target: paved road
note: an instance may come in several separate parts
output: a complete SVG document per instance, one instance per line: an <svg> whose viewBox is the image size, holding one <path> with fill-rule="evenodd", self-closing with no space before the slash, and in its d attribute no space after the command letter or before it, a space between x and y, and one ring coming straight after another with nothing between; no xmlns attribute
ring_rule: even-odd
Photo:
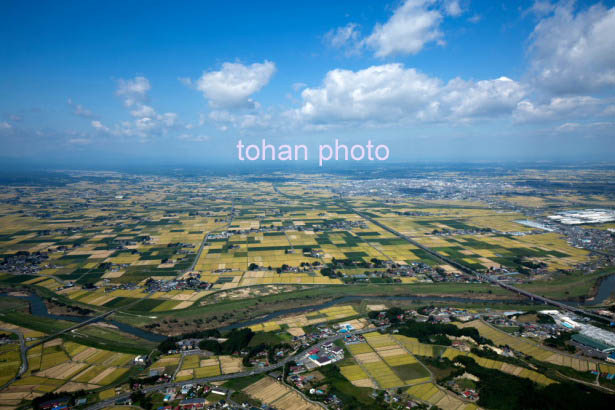
<svg viewBox="0 0 615 410"><path fill-rule="evenodd" d="M147 387L141 390L147 394L162 390L169 388L177 388L187 384L204 383L208 383L227 380L265 373L269 372L282 367L288 362L297 358L303 355L308 351L326 344L343 338L348 335L356 335L381 330L389 326L381 326L383 327L359 330L342 334L337 334L326 339L321 340L316 344L311 346L272 365L265 367L237 373L204 378L193 379L180 382L171 382ZM111 399L100 402L86 408L86 410L99 410L107 406L113 405L116 401L130 398L130 393L124 393Z"/></svg>
<svg viewBox="0 0 615 410"><path fill-rule="evenodd" d="M15 377L5 383L0 387L0 391L6 387L22 376L28 369L27 348L23 334L19 331L14 329L0 328L0 331L9 332L17 335L19 339L20 346L21 360L21 364L18 372Z"/></svg>
<svg viewBox="0 0 615 410"><path fill-rule="evenodd" d="M601 321L610 322L610 319L577 307L571 306L516 287L493 278L487 275L482 274L430 248L423 245L411 238L391 228L361 212L356 210L350 206L346 205L347 209L387 231L403 239L442 261L455 267L484 281L501 287L505 289L536 301L555 306L561 309L573 312L582 315L588 316Z"/></svg>
<svg viewBox="0 0 615 410"><path fill-rule="evenodd" d="M201 256L203 250L207 243L207 239L211 231L206 233L193 262L190 267L188 271L194 271L197 264ZM234 203L234 199L231 206L230 219L227 225L225 225L224 229L228 228L232 224L234 217L234 210L235 208Z"/></svg>
<svg viewBox="0 0 615 410"><path fill-rule="evenodd" d="M193 262L188 270L189 271L194 271L199 259L200 259L203 250L207 243L207 239L210 233L211 232L207 232L205 235L203 240L198 250L197 254L196 254Z"/></svg>

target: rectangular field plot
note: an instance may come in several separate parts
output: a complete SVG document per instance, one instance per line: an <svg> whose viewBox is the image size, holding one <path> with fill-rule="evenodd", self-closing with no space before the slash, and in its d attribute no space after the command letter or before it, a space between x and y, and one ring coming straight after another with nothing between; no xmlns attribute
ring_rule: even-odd
<svg viewBox="0 0 615 410"><path fill-rule="evenodd" d="M17 374L18 370L21 365L20 349L18 344L12 344L0 346L0 385L1 385L8 381Z"/></svg>
<svg viewBox="0 0 615 410"><path fill-rule="evenodd" d="M419 356L432 357L438 357L444 351L444 347L432 345L420 343L417 338L412 338L401 335L394 335L393 337L403 346L410 352L415 355Z"/></svg>
<svg viewBox="0 0 615 410"><path fill-rule="evenodd" d="M365 353L369 353L373 352L373 350L368 343L357 343L356 344L348 345L346 346L349 351L354 355L356 356L356 355Z"/></svg>
<svg viewBox="0 0 615 410"><path fill-rule="evenodd" d="M394 365L393 364L392 369L397 376L407 385L412 384L416 384L426 382L431 380L430 374L424 366L419 362L415 361L414 363L409 363Z"/></svg>
<svg viewBox="0 0 615 410"><path fill-rule="evenodd" d="M176 381L189 380L193 378L202 378L234 373L241 372L243 369L242 359L238 357L234 357L226 355L222 356L211 356L189 355L183 357L181 369L176 376ZM160 363L165 365L165 362Z"/></svg>
<svg viewBox="0 0 615 410"><path fill-rule="evenodd" d="M411 396L415 397L422 401L438 407L444 410L473 410L478 408L475 404L467 403L456 397L452 393L448 393L441 390L433 383L424 383L410 387L406 392Z"/></svg>
<svg viewBox="0 0 615 410"><path fill-rule="evenodd" d="M364 373L380 388L388 388L405 386L424 382L430 380L429 372L391 335L372 332L364 335L367 342L358 344L346 345L347 348L359 365L358 367L352 366L347 370L350 377L362 377Z"/></svg>
<svg viewBox="0 0 615 410"><path fill-rule="evenodd" d="M370 375L375 381L377 385L384 389L402 386L405 384L392 370L387 364L381 361L376 361L378 362L364 363L366 369Z"/></svg>
<svg viewBox="0 0 615 410"><path fill-rule="evenodd" d="M256 332L261 331L272 331L280 329L284 325L285 325L291 328L297 328L327 322L334 322L353 317L359 314L353 306L347 305L349 306L339 306L323 309L317 311L299 315L295 315L250 326L251 329Z"/></svg>
<svg viewBox="0 0 615 410"><path fill-rule="evenodd" d="M344 366L340 368L341 373L351 382L368 378L367 373L358 365L351 365L347 366Z"/></svg>
<svg viewBox="0 0 615 410"><path fill-rule="evenodd" d="M273 407L283 410L320 410L321 407L306 401L301 395L294 390L282 384L276 380L270 377L265 377L243 389L243 392L256 399Z"/></svg>
<svg viewBox="0 0 615 410"><path fill-rule="evenodd" d="M13 384L23 391L34 396L52 392L68 392L80 390L89 390L110 384L121 378L129 371L134 355L103 350L60 339L55 339L28 350L29 369L25 377Z"/></svg>

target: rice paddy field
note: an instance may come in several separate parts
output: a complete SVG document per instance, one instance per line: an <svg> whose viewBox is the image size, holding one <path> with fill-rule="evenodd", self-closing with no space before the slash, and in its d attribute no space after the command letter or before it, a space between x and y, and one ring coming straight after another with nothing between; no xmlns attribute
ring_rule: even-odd
<svg viewBox="0 0 615 410"><path fill-rule="evenodd" d="M423 383L430 380L429 371L391 335L372 332L364 335L367 342L346 345L347 349L351 354L356 364L344 366L340 368L341 373L353 384L360 387L375 387L385 389Z"/></svg>
<svg viewBox="0 0 615 410"><path fill-rule="evenodd" d="M60 339L54 339L27 351L29 369L22 377L0 392L0 404L14 406L23 400L29 400L47 393L53 392L57 393L96 389L116 382L129 372L135 356L128 354L99 349Z"/></svg>
<svg viewBox="0 0 615 410"><path fill-rule="evenodd" d="M483 358L471 353L465 352L449 347L425 344L419 342L416 338L412 338L400 335L392 336L410 352L418 356L432 357L444 357L451 360L460 355L467 356L473 358L479 365L487 368L494 369L520 377L528 378L540 384L547 385L555 382L554 381L537 372L507 363Z"/></svg>
<svg viewBox="0 0 615 410"><path fill-rule="evenodd" d="M340 305L327 308L304 314L290 316L250 326L254 332L262 331L266 332L286 329L290 334L303 332L302 328L308 326L328 322L337 322L345 319L354 317L360 314L353 305ZM352 325L354 329L361 329L367 325L367 321L363 318L354 320L347 322Z"/></svg>
<svg viewBox="0 0 615 410"><path fill-rule="evenodd" d="M14 377L17 373L21 365L20 345L17 343L0 345L0 385L3 385Z"/></svg>
<svg viewBox="0 0 615 410"><path fill-rule="evenodd" d="M272 407L282 410L319 410L321 407L305 400L302 396L293 389L285 385L270 377L265 377L245 388L242 391L251 397L260 401Z"/></svg>
<svg viewBox="0 0 615 410"><path fill-rule="evenodd" d="M471 409L478 408L473 404L465 401L457 396L434 384L428 372L414 356L435 358L442 357L452 359L461 355L473 358L480 366L501 371L515 376L529 379L541 385L548 385L555 382L542 374L532 370L500 361L488 359L449 347L419 343L417 339L399 335L382 334L374 332L365 335L366 342L347 345L346 347L352 356L352 361L346 360L340 368L342 375L357 387L388 388L407 387L406 392L416 398L441 408L460 409Z"/></svg>
<svg viewBox="0 0 615 410"><path fill-rule="evenodd" d="M417 356L429 357L430 358L440 357L443 352L445 348L442 346L420 343L418 339L404 336L400 335L393 335L394 339L399 343L406 349L411 353Z"/></svg>
<svg viewBox="0 0 615 410"><path fill-rule="evenodd" d="M436 385L435 383L429 382L413 386L407 389L406 393L422 401L438 407L444 410L474 410L480 408L476 405L462 400L458 397L444 390Z"/></svg>
<svg viewBox="0 0 615 410"><path fill-rule="evenodd" d="M366 273L365 265L375 259L392 262L401 266L421 262L456 274L455 269L349 210L346 203L365 214L466 265L478 269L503 266L517 270L520 258L546 263L548 271L568 270L590 259L587 251L569 246L564 237L525 226L515 222L526 218L521 212L495 207L482 200L436 200L405 196L389 201L376 196L353 194L342 203L333 191L353 182L341 176L292 174L278 180L221 177L203 178L186 181L167 176L129 176L118 173L106 172L76 176L72 182L59 186L7 186L0 207L0 259L5 260L24 252L46 252L46 258L38 262L35 274L19 275L0 272L0 284L36 287L57 294L68 302L103 309L121 308L129 311L170 314L198 306L214 293L236 289L270 286L343 286L341 278L322 275L321 268L334 261L344 261L337 270L350 278ZM200 280L212 284L209 290L174 290L147 294L143 286L149 278L170 280L184 277L191 273L200 275ZM569 201L609 202L609 196L565 193L534 200L532 204L541 207ZM533 199L526 188L519 188L520 195L509 195L507 203L516 203L522 198ZM400 283L411 285L426 279L422 274L399 277ZM514 188L515 176L504 178ZM464 179L460 174L452 173L444 176ZM74 283L75 287L63 288L66 281ZM96 285L98 289L82 289L86 285ZM523 178L536 175L522 171Z"/></svg>
<svg viewBox="0 0 615 410"><path fill-rule="evenodd" d="M196 355L184 355L181 361L181 368L176 374L175 381L181 381L190 380L196 378L201 378L217 376L223 374L227 374L241 372L244 368L242 362L242 358L224 355L220 356L207 356L195 354Z"/></svg>
<svg viewBox="0 0 615 410"><path fill-rule="evenodd" d="M615 373L615 365L603 363L558 352L548 349L528 339L515 337L500 330L496 329L482 321L477 320L463 324L455 323L458 327L473 327L477 329L481 335L492 340L497 346L506 345L515 350L536 358L537 360L563 366L570 367L579 371L598 371L602 373Z"/></svg>
<svg viewBox="0 0 615 410"><path fill-rule="evenodd" d="M485 269L502 266L517 268L518 262L514 259L522 257L538 260L546 263L550 271L561 269L569 269L590 259L587 251L570 246L560 234L549 233L525 226L515 221L527 218L517 212L493 209L484 203L479 202L473 203L461 201L403 201L385 206L379 201L371 198L355 198L351 203L362 212L384 224L414 239L420 243L475 269ZM407 253L408 249L421 259L425 259L421 251L404 245L402 249L383 248L385 255L397 252L395 260L402 259L408 261L414 259ZM382 236L382 232L370 227L369 240L377 240ZM446 236L437 235L447 230ZM404 215L412 212L411 218Z"/></svg>
<svg viewBox="0 0 615 410"><path fill-rule="evenodd" d="M184 194L197 195L209 188L192 184L173 184L168 180L144 177L139 184L126 184L119 176L107 177L106 183L102 184L80 181L68 186L40 189L33 187L8 188L12 192L20 188L24 198L28 196L38 202L55 204L55 208L65 210L47 218L33 216L21 217L19 211L28 206L28 200L18 203L0 205L0 255L13 255L19 252L48 251L48 257L40 269L39 275L53 275L62 280L74 281L78 284L100 282L104 279L117 283L138 283L149 277L176 277L178 273L189 268L202 241L209 232L224 226L229 211L228 202L222 199L208 199L206 205L187 206ZM97 197L96 206L82 207L90 200L74 192ZM83 303L103 304L111 302L112 297L105 301L95 299L100 295L94 295ZM41 281L37 285L53 289L54 283ZM192 211L198 208L208 210L202 213Z"/></svg>
<svg viewBox="0 0 615 410"><path fill-rule="evenodd" d="M541 385L548 385L556 382L548 378L542 374L532 370L510 364L505 362L484 358L471 353L461 352L452 348L447 348L443 355L441 356L452 360L456 357L461 355L469 357L476 361L477 364L485 368L494 369L519 377L529 379Z"/></svg>

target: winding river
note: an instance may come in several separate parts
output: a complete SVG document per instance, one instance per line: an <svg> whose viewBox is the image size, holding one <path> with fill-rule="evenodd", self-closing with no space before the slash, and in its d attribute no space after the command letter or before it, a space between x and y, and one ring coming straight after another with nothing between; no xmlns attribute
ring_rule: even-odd
<svg viewBox="0 0 615 410"><path fill-rule="evenodd" d="M30 305L30 311L32 315L44 318L74 322L78 323L89 319L89 317L83 316L60 315L56 315L49 312L43 300L40 296L33 294L26 296L13 296L6 293L0 293L0 296L9 296L27 300ZM152 342L162 342L166 337L161 335L146 331L142 329L113 320L105 319L104 322L114 325L119 329L124 332Z"/></svg>
<svg viewBox="0 0 615 410"><path fill-rule="evenodd" d="M369 299L374 300L429 302L469 303L492 304L530 304L530 300L506 299L489 300L474 298L425 296L411 296L347 296L334 299L320 304L281 310L250 320L236 323L219 328L223 331L259 324L282 316L327 308L336 305ZM88 317L50 314L42 298L35 294L27 296L11 296L27 300L30 304L30 310L32 315L45 318L75 322L79 322L89 319ZM152 342L160 342L167 337L154 333L120 322L104 318L104 322L115 326L121 331ZM611 275L601 281L595 297L582 305L599 305L612 295L615 290L615 275ZM0 293L0 296L10 296L6 293ZM579 303L566 302L572 305Z"/></svg>

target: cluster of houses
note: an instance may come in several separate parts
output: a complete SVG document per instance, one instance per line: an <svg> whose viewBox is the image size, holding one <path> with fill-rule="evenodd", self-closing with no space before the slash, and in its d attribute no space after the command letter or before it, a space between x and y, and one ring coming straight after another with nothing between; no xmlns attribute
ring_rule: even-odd
<svg viewBox="0 0 615 410"><path fill-rule="evenodd" d="M325 366L338 361L344 358L344 352L343 348L332 343L327 343L318 348L312 349L307 352L304 362L305 367L309 369L316 367Z"/></svg>
<svg viewBox="0 0 615 410"><path fill-rule="evenodd" d="M37 274L41 269L40 263L48 259L48 254L45 252L36 252L32 253L25 251L20 251L12 255L6 255L0 263L0 271L21 274Z"/></svg>
<svg viewBox="0 0 615 410"><path fill-rule="evenodd" d="M200 280L200 274L198 274L191 275L187 278L183 279L163 280L159 280L151 278L146 281L145 286L146 292L150 293L163 292L167 292L177 290L209 290L214 284Z"/></svg>
<svg viewBox="0 0 615 410"><path fill-rule="evenodd" d="M420 312L408 311L416 320L421 321L420 316L427 317L430 321L438 323L448 323L452 321L466 322L477 318L480 316L475 313L471 313L467 310L453 307L443 307L431 306L422 308Z"/></svg>
<svg viewBox="0 0 615 410"><path fill-rule="evenodd" d="M339 327L335 328L327 323L323 323L316 326L315 331L307 333L303 335L297 336L293 336L292 339L291 344L293 348L298 350L307 348L321 340L326 339L337 334L340 330Z"/></svg>

